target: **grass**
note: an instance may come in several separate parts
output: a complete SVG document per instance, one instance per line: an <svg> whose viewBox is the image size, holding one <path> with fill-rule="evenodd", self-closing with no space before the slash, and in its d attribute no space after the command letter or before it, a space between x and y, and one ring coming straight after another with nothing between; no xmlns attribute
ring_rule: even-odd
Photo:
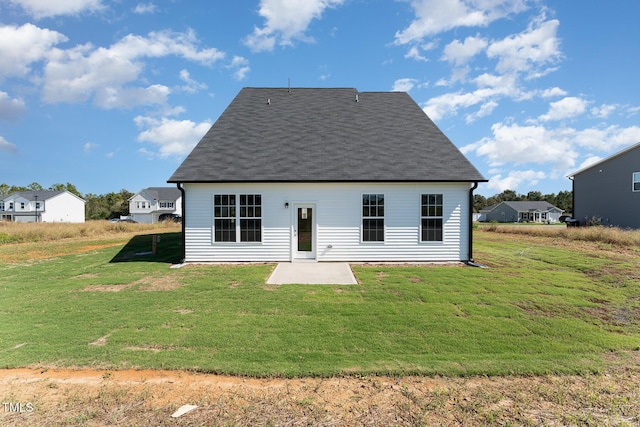
<svg viewBox="0 0 640 427"><path fill-rule="evenodd" d="M163 368L266 377L357 375L439 375L454 376L601 372L609 355L640 351L640 255L638 247L570 239L559 235L550 236L510 235L481 230L475 233L475 261L490 265L489 269L443 266L353 266L359 285L264 285L274 265L219 265L167 268L180 252L180 233L164 233L156 256L135 254L150 250L150 235L131 238L126 245L113 243L113 237L88 238L82 243L96 248L36 259L20 259L20 254L33 243L0 245L0 257L14 261L0 263L0 366L82 366L102 368ZM59 242L40 243L46 247Z"/></svg>
<svg viewBox="0 0 640 427"><path fill-rule="evenodd" d="M120 222L114 223L102 220L93 220L81 224L65 223L25 223L0 221L0 245L15 243L33 243L54 241L62 239L79 238L97 238L109 236L127 236L148 231L154 231L159 229L178 230L180 226L172 222L165 222L150 224Z"/></svg>

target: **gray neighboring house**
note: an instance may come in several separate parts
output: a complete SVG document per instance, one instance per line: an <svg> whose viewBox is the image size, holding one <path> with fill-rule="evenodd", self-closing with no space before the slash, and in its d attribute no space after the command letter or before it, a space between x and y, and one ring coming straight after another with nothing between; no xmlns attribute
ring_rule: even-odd
<svg viewBox="0 0 640 427"><path fill-rule="evenodd" d="M473 190L485 179L410 97L405 92L360 92L351 88L243 88L167 182L175 183L183 192L183 231L185 261L392 261L472 261L472 224Z"/></svg>
<svg viewBox="0 0 640 427"><path fill-rule="evenodd" d="M615 227L640 229L640 142L609 157L569 175L569 177L573 182L573 202L574 218L580 221L581 225L586 225L593 222Z"/></svg>
<svg viewBox="0 0 640 427"><path fill-rule="evenodd" d="M548 223L554 223L559 222L559 218L564 211L545 201L504 201L481 210L481 221L489 222L493 221L500 222L525 222Z"/></svg>

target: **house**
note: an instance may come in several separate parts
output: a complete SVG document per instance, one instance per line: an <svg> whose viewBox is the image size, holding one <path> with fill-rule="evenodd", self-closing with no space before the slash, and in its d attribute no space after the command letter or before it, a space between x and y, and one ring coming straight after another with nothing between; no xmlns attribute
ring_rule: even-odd
<svg viewBox="0 0 640 427"><path fill-rule="evenodd" d="M573 216L583 225L598 223L603 225L637 229L640 228L640 142L596 163L575 172L568 177L573 181Z"/></svg>
<svg viewBox="0 0 640 427"><path fill-rule="evenodd" d="M85 223L85 201L69 191L60 191L41 190L37 191L28 191L16 192L0 198L0 220L20 222L60 222L81 223Z"/></svg>
<svg viewBox="0 0 640 427"><path fill-rule="evenodd" d="M161 216L166 215L166 216L173 215L182 216L182 197L181 192L178 188L172 187L151 187L142 190L129 199L129 210L131 218L136 222L145 223L155 223L162 219Z"/></svg>
<svg viewBox="0 0 640 427"><path fill-rule="evenodd" d="M564 211L545 201L504 201L481 210L481 221L490 222L525 222L548 223L556 223Z"/></svg>
<svg viewBox="0 0 640 427"><path fill-rule="evenodd" d="M471 219L473 191L484 178L405 92L361 92L348 88L243 88L168 181L183 191L183 232L185 261L289 261L304 260L329 261L472 261Z"/></svg>

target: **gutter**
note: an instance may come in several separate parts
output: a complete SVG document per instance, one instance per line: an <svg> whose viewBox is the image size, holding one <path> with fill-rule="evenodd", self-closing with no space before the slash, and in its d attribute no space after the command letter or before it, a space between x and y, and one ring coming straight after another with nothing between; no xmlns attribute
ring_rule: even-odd
<svg viewBox="0 0 640 427"><path fill-rule="evenodd" d="M182 205L181 209L182 213L182 222L181 220L182 228L182 258L179 264L183 264L186 260L186 219L185 215L186 211L186 200L185 191L180 182L176 183L177 187L180 191L182 196Z"/></svg>
<svg viewBox="0 0 640 427"><path fill-rule="evenodd" d="M468 242L468 259L465 263L470 266L477 267L485 268L487 267L481 264L476 264L473 259L473 191L478 187L479 183L475 181L469 191L469 219Z"/></svg>

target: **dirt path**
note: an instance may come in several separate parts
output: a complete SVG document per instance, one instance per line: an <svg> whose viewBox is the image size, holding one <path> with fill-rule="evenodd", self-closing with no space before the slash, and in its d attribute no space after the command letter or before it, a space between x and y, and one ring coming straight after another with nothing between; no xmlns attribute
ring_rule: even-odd
<svg viewBox="0 0 640 427"><path fill-rule="evenodd" d="M446 425L640 425L640 372L638 354L634 354L626 363L602 375L568 376L473 378L373 377L355 378L253 379L176 371L128 370L119 371L101 370L27 369L0 370L0 424L4 426L41 425L82 425L91 426L114 425L354 425ZM196 409L178 418L172 418L171 414L184 404L199 405Z"/></svg>

